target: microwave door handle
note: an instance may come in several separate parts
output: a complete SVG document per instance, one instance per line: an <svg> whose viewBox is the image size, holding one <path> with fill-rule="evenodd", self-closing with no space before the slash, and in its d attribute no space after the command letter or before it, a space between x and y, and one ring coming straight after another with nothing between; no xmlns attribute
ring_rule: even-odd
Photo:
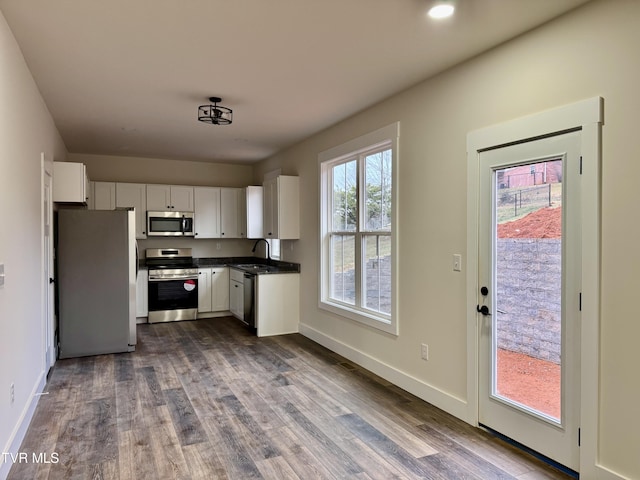
<svg viewBox="0 0 640 480"><path fill-rule="evenodd" d="M185 234L186 226L186 219L184 215L182 216L181 225L181 232L183 236Z"/></svg>

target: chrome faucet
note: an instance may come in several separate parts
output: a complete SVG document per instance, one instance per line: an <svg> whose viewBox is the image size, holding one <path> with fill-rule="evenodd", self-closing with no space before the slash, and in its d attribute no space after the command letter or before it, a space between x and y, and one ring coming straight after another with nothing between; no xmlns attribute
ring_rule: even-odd
<svg viewBox="0 0 640 480"><path fill-rule="evenodd" d="M257 246L261 241L265 242L266 246L267 255L267 259L270 260L270 246L267 240L263 238L261 238L256 241L252 249L252 252L255 253L256 251Z"/></svg>

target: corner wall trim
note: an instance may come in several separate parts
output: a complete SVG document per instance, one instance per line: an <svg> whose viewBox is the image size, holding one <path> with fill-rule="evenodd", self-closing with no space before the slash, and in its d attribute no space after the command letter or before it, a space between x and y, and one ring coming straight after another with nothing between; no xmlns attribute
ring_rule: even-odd
<svg viewBox="0 0 640 480"><path fill-rule="evenodd" d="M299 330L300 334L337 353L423 400L464 421L470 423L467 417L468 408L467 403L463 400L427 384L420 380L378 360L317 330L307 324L299 323Z"/></svg>

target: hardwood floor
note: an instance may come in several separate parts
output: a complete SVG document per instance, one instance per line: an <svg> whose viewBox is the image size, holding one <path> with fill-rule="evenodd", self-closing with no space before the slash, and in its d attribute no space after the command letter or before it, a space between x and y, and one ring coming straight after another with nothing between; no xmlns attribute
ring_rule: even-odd
<svg viewBox="0 0 640 480"><path fill-rule="evenodd" d="M524 454L497 439L458 420L298 334L263 338L253 336L232 318L138 326L138 348L134 353L98 356L57 361L20 450L29 461L14 464L8 479L141 479L148 480L181 479L414 479L562 479L571 478ZM40 462L34 462L33 454L40 455Z"/></svg>

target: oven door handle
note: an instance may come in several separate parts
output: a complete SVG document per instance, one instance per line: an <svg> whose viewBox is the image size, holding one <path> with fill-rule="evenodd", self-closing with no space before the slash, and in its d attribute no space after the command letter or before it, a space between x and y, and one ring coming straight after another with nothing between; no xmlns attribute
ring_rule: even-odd
<svg viewBox="0 0 640 480"><path fill-rule="evenodd" d="M191 280L197 280L199 276L182 276L178 277L162 278L157 278L149 277L149 282L155 282L170 281Z"/></svg>

